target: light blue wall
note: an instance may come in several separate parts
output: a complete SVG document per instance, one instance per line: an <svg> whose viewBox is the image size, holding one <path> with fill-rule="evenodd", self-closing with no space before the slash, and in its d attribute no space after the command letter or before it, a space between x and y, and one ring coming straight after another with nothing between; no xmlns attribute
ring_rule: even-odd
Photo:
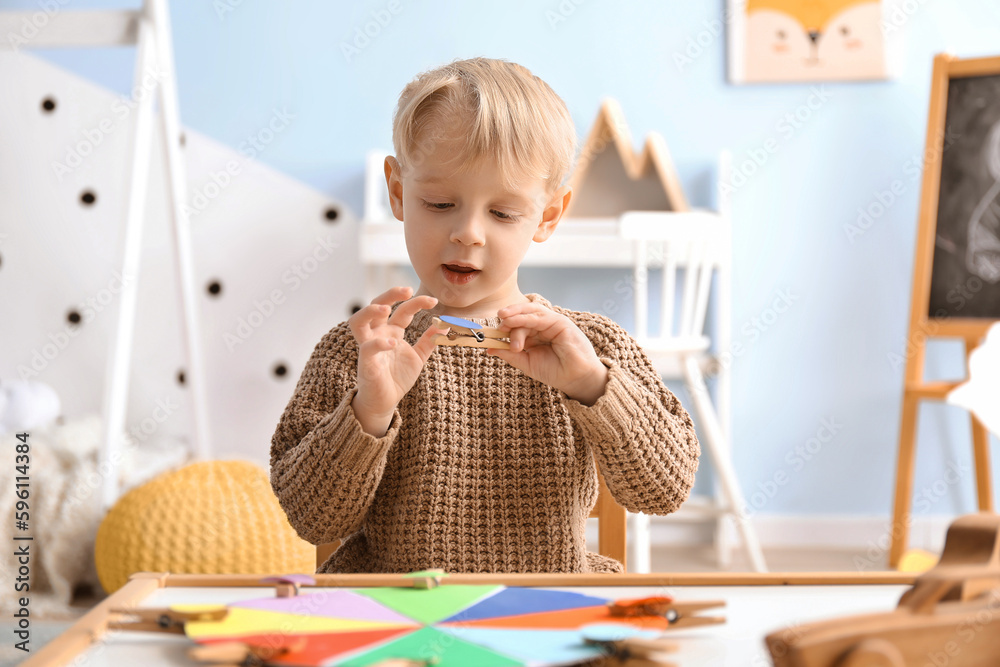
<svg viewBox="0 0 1000 667"><path fill-rule="evenodd" d="M755 510L765 513L889 514L904 370L888 360L905 349L919 188L906 166L923 152L932 56L943 49L964 57L1000 53L1000 4L995 0L903 0L906 19L891 39L903 57L899 78L889 82L825 84L828 97L799 128L787 133L779 123L810 100L811 84L733 87L725 81L725 40L710 33L724 11L721 0L623 3L593 0L534 2L399 2L400 11L350 63L340 50L387 2L243 2L220 18L211 2L174 1L172 14L183 123L234 147L265 125L276 107L295 113L295 121L259 156L262 161L345 201L360 214L363 155L370 147L391 147L391 113L399 90L418 72L458 58L481 55L518 61L546 80L566 101L583 139L605 95L619 99L637 143L650 130L664 134L692 203L713 206L713 166L720 149L732 149L738 164L774 138L778 148L734 196L734 336L746 349L734 362L734 458L748 495L770 485L772 493L756 496ZM919 508L934 514L965 512L974 508L972 472L965 472L962 484L941 485L948 462L970 465L969 421L960 409L931 404L922 411L916 489L930 494ZM630 306L612 288L623 272L524 271L522 289L543 292L556 304L607 313L605 301L618 299L617 320L631 326ZM47 52L42 56L124 93L131 87L131 49ZM844 229L896 179L904 181L904 190L870 229L850 243ZM961 351L950 342L933 346L927 363L931 374L942 377L961 372ZM807 460L794 451L820 435L825 418L837 424L835 436ZM752 331L782 291L793 296L788 312ZM700 40L706 46L681 68L674 58ZM552 26L546 14L562 7L575 7L566 20ZM36 7L34 2L0 2L4 8ZM111 3L71 3L80 9Z"/></svg>

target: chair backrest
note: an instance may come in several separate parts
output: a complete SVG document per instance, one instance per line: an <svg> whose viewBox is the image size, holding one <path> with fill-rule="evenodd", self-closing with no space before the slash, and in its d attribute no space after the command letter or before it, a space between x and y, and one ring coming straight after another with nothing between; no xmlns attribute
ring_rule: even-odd
<svg viewBox="0 0 1000 667"><path fill-rule="evenodd" d="M589 516L598 518L598 554L616 559L622 563L626 571L628 566L626 560L627 548L626 530L627 518L626 509L617 503L611 494L600 471L598 469L599 489L597 501Z"/></svg>
<svg viewBox="0 0 1000 667"><path fill-rule="evenodd" d="M619 560L627 569L626 556L626 510L615 501L598 468L599 488L597 501L589 516L598 518L598 553ZM316 564L317 570L342 543L338 541L317 546L317 560Z"/></svg>
<svg viewBox="0 0 1000 667"><path fill-rule="evenodd" d="M703 211L671 212L629 211L619 218L619 233L623 238L632 240L634 245L633 288L635 315L635 338L641 341L652 337L649 328L648 270L651 265L662 267L659 329L656 337L661 340L673 338L688 339L704 336L706 315L714 268L728 268L730 252L730 235L728 219L715 213ZM675 318L675 295L679 280L682 284L679 318Z"/></svg>

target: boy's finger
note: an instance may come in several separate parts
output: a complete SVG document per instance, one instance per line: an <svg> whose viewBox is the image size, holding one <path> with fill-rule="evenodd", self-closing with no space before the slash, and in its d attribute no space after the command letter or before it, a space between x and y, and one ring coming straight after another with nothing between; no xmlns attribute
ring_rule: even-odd
<svg viewBox="0 0 1000 667"><path fill-rule="evenodd" d="M391 306L397 302L410 298L413 288L408 286L395 286L384 292L372 300L371 304L382 305L387 305Z"/></svg>
<svg viewBox="0 0 1000 667"><path fill-rule="evenodd" d="M549 319L548 314L543 312L525 312L503 317L500 328L530 327L538 329L544 328Z"/></svg>
<svg viewBox="0 0 1000 667"><path fill-rule="evenodd" d="M386 350L391 349L397 345L398 341L394 338L374 337L364 343L359 348L359 353L364 354L369 354Z"/></svg>
<svg viewBox="0 0 1000 667"><path fill-rule="evenodd" d="M524 343L529 333L527 329L519 328L512 331L509 338L511 351L516 353L524 351Z"/></svg>
<svg viewBox="0 0 1000 667"><path fill-rule="evenodd" d="M414 350L418 355L425 364L438 345L433 341L437 335L447 333L448 329L429 326L413 346Z"/></svg>
<svg viewBox="0 0 1000 667"><path fill-rule="evenodd" d="M395 311L389 319L389 323L402 328L408 327L416 313L421 310L434 307L437 303L437 299L429 295L422 295L408 300L397 307Z"/></svg>
<svg viewBox="0 0 1000 667"><path fill-rule="evenodd" d="M359 342L363 343L369 340L372 336L372 332L373 324L381 325L387 320L389 313L390 305L377 305L373 304L365 307L355 313L349 318L348 323L352 333Z"/></svg>

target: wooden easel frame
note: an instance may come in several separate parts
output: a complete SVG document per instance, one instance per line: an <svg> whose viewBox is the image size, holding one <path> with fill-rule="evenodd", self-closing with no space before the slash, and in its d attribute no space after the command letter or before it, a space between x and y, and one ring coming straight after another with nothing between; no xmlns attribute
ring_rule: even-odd
<svg viewBox="0 0 1000 667"><path fill-rule="evenodd" d="M897 572L816 572L812 573L740 573L558 574L536 573L512 574L450 574L442 579L442 585L475 585L496 584L533 587L639 586L646 587L701 586L844 585L913 585L918 574ZM265 575L235 575L179 574L140 572L132 575L127 584L103 600L61 635L47 644L24 663L24 667L52 667L69 664L92 644L99 641L107 632L111 608L138 606L157 589L169 587L251 587L274 588L273 584L260 583ZM317 587L346 587L393 586L405 581L400 574L313 574Z"/></svg>
<svg viewBox="0 0 1000 667"><path fill-rule="evenodd" d="M928 315L939 198L939 192L949 85L951 79L1000 74L1000 57L959 59L949 54L938 54L934 59L925 152L929 158L923 172L909 325L907 341L913 350L906 361L894 504L889 566L897 567L907 544L911 517L917 423L920 402L924 400L944 400L950 391L963 381L924 381L924 367L927 337L959 338L964 341L967 367L969 355L982 341L994 320L965 318L932 318ZM976 475L978 507L982 511L993 511L988 431L974 415L970 414Z"/></svg>

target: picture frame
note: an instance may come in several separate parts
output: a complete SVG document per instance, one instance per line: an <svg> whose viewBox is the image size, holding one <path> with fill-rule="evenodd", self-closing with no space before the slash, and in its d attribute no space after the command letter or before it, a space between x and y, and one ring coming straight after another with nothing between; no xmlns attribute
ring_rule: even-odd
<svg viewBox="0 0 1000 667"><path fill-rule="evenodd" d="M879 80L890 79L891 73L887 45L890 23L885 22L883 0L830 0L823 2L804 0L727 0L728 46L728 71L730 84Z"/></svg>

